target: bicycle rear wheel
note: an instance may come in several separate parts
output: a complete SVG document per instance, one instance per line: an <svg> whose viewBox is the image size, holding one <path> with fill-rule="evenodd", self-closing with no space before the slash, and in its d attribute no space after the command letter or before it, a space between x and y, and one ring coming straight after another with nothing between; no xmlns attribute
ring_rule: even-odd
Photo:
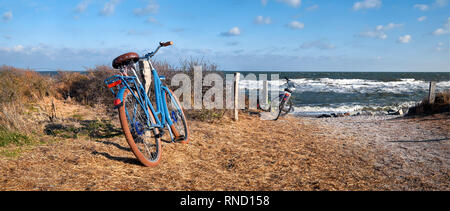
<svg viewBox="0 0 450 211"><path fill-rule="evenodd" d="M125 137L132 151L138 160L144 165L149 167L158 165L161 157L161 144L160 139L157 135L159 134L159 128L148 128L147 123L147 116L141 105L134 95L127 89L123 94L123 105L119 109L119 116L123 131L124 131ZM156 122L151 112L149 112L149 119L152 124ZM133 89L133 93L137 96L137 92Z"/></svg>
<svg viewBox="0 0 450 211"><path fill-rule="evenodd" d="M187 121L185 115L183 111L180 103L176 96L175 96L171 90L170 89L168 93L165 89L165 94L167 106L170 118L173 123L173 125L169 127L175 137L174 136L174 141L186 144L189 142L188 137L189 133L188 130Z"/></svg>

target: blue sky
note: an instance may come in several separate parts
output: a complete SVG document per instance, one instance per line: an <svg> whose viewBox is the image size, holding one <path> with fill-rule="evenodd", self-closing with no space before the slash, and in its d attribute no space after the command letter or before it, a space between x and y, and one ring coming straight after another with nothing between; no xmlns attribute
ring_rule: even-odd
<svg viewBox="0 0 450 211"><path fill-rule="evenodd" d="M450 38L450 0L229 0L39 0L0 0L0 64L39 70L80 70L97 65L109 65L116 56L131 51L142 54L154 48L159 41L171 40L175 42L174 46L161 50L156 59L165 60L177 66L180 60L192 58L201 58L217 64L221 70L323 71L411 71L432 72L441 71L450 72L449 42Z"/></svg>

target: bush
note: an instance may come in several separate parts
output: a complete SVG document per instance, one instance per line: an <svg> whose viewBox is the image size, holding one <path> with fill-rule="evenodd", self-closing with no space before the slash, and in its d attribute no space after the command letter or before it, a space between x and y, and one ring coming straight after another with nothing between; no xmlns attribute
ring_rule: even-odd
<svg viewBox="0 0 450 211"><path fill-rule="evenodd" d="M51 78L42 75L31 70L20 69L7 66L2 66L0 69L0 104L11 103L24 103L41 99L46 96L49 96L54 94L52 87L53 82Z"/></svg>
<svg viewBox="0 0 450 211"><path fill-rule="evenodd" d="M428 99L423 99L422 102L415 106L411 107L408 111L407 116L420 115L426 115L435 114L439 113L450 112L450 91L446 91L441 93L436 94L435 101L433 104L429 104Z"/></svg>
<svg viewBox="0 0 450 211"><path fill-rule="evenodd" d="M28 133L33 132L37 125L29 120L26 114L26 110L24 108L41 100L45 97L49 97L54 95L53 86L53 81L50 77L44 76L31 70L20 69L7 66L2 66L0 70L0 125L3 130L19 131L23 133Z"/></svg>
<svg viewBox="0 0 450 211"><path fill-rule="evenodd" d="M58 92L63 99L67 99L69 98L75 100L75 101L84 105L95 106L99 104L104 105L111 105L114 97L112 93L106 86L104 80L109 77L114 75L114 70L106 66L97 66L96 68L87 70L87 74L76 73L70 72L59 72L57 78L57 83L56 87Z"/></svg>

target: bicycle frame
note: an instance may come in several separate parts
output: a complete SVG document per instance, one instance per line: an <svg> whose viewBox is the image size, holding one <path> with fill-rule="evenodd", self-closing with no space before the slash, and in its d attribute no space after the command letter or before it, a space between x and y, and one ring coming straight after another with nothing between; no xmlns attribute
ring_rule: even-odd
<svg viewBox="0 0 450 211"><path fill-rule="evenodd" d="M164 92L169 92L169 89L165 86L163 86L160 78L157 73L156 69L153 68L150 61L149 61L152 71L153 78L155 91L156 109L153 106L143 86L136 75L135 69L133 66L133 71L135 76L131 76L115 75L105 80L105 82L111 90L115 96L114 105L117 106L123 106L123 93L127 90L132 90L130 84L137 88L137 93L131 92L136 99L139 104L142 108L149 108L153 115L155 119L155 124L151 124L149 121L150 114L148 109L143 109L146 115L148 120L147 125L149 129L155 127L160 128L164 128L167 123L168 127L170 131L173 123L169 116L169 112L167 107L166 98ZM115 94L113 87L120 86L119 90ZM126 112L127 117L130 118L127 110ZM133 111L136 112L136 107ZM161 115L161 118L158 116Z"/></svg>

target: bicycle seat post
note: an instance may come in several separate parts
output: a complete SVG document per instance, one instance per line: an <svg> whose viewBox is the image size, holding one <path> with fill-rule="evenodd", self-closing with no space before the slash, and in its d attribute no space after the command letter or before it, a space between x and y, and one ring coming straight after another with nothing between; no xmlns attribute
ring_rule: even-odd
<svg viewBox="0 0 450 211"><path fill-rule="evenodd" d="M132 63L131 66L132 64L131 70L132 68L133 73L136 78L137 81L140 86L141 84L141 83L138 76L136 72L136 63Z"/></svg>

